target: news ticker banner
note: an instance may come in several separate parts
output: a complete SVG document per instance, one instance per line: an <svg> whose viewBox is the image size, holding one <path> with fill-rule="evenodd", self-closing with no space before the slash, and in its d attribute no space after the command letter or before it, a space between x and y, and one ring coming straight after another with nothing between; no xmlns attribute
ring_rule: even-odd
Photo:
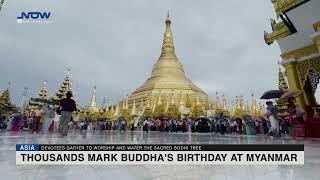
<svg viewBox="0 0 320 180"><path fill-rule="evenodd" d="M251 165L255 164L284 165L300 165L304 164L304 144L274 144L270 145L264 144L213 144L207 145L189 144L185 145L175 144L91 144L16 144L16 164L49 165L108 165L115 165L119 164L126 165L157 164L169 164L182 165L186 164L201 165L210 165L217 164L224 165L228 164L233 165Z"/></svg>

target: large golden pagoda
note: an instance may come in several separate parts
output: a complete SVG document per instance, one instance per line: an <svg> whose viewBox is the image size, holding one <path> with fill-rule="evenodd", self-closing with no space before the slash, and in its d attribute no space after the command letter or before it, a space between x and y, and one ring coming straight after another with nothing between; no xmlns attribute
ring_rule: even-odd
<svg viewBox="0 0 320 180"><path fill-rule="evenodd" d="M175 102L180 102L177 100L182 100L185 106L187 97L191 98L192 104L196 104L197 99L199 99L200 103L204 104L207 99L207 94L190 81L186 76L182 64L178 60L176 55L174 46L173 41L173 37L170 26L171 26L171 21L168 14L165 22L166 26L163 42L161 54L158 60L154 65L151 75L142 86L135 90L128 99L130 107L132 106L133 102L147 102L147 99L159 98L166 99L167 96L174 94L174 98L178 97Z"/></svg>

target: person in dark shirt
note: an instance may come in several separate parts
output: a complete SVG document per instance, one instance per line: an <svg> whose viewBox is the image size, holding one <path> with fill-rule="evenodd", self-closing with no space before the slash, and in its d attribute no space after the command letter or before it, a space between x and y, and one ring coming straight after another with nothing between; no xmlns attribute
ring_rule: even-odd
<svg viewBox="0 0 320 180"><path fill-rule="evenodd" d="M61 110L61 115L60 119L59 126L58 130L61 136L67 136L69 127L68 128L68 123L71 121L72 117L72 112L76 111L76 104L74 100L72 98L71 100L72 94L71 92L67 92L66 94L66 98L62 99L60 102L59 110Z"/></svg>

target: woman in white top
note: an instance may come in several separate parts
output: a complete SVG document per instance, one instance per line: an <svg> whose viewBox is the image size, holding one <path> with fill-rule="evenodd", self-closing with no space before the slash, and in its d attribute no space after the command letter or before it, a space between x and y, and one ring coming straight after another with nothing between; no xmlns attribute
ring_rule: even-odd
<svg viewBox="0 0 320 180"><path fill-rule="evenodd" d="M279 121L277 115L277 110L275 106L274 106L272 101L269 101L265 104L267 104L267 111L269 115L269 119L271 126L271 128L269 130L268 135L279 136L280 136L280 132Z"/></svg>
<svg viewBox="0 0 320 180"><path fill-rule="evenodd" d="M48 134L48 130L51 124L54 119L55 111L54 111L52 106L50 106L47 104L45 104L42 109L45 120L42 126L41 132L46 134L47 132Z"/></svg>

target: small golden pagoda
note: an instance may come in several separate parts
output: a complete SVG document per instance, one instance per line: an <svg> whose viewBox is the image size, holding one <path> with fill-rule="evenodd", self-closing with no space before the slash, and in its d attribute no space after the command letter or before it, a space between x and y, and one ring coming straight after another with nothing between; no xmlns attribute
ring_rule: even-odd
<svg viewBox="0 0 320 180"><path fill-rule="evenodd" d="M0 114L3 115L11 115L11 113L19 111L18 110L18 108L16 106L11 103L10 92L10 82L8 86L5 90L4 90L0 97Z"/></svg>
<svg viewBox="0 0 320 180"><path fill-rule="evenodd" d="M27 108L26 108L30 115L34 113L36 109L39 109L37 108L42 107L45 102L47 102L48 98L47 81L44 81L42 86L39 91L36 97L34 98L30 98L29 102L28 103Z"/></svg>
<svg viewBox="0 0 320 180"><path fill-rule="evenodd" d="M166 109L165 106L169 103L163 104L160 100L167 101L167 97L164 97L168 94L180 95L180 102L183 103L178 105L185 107L189 105L187 101L190 101L191 104L196 104L197 98L203 105L207 99L207 94L195 85L186 77L182 64L178 60L176 56L173 41L173 36L171 30L171 21L168 13L168 15L165 22L166 26L163 42L161 54L158 60L155 64L152 71L151 75L142 86L135 90L128 98L130 108L134 102L144 102L146 104L151 102L147 102L147 98L151 96L152 107L147 107L152 109L153 113L156 109L157 113L159 113L159 109ZM154 98L158 99L161 103L155 102Z"/></svg>
<svg viewBox="0 0 320 180"><path fill-rule="evenodd" d="M94 86L92 95L91 99L87 108L88 111L93 112L98 112L99 110L98 106L97 108L96 92L96 86Z"/></svg>
<svg viewBox="0 0 320 180"><path fill-rule="evenodd" d="M238 97L237 95L236 99L235 110L234 108L233 117L236 118L241 118L245 115L249 115L247 111L246 113L246 106L245 104L242 96Z"/></svg>

